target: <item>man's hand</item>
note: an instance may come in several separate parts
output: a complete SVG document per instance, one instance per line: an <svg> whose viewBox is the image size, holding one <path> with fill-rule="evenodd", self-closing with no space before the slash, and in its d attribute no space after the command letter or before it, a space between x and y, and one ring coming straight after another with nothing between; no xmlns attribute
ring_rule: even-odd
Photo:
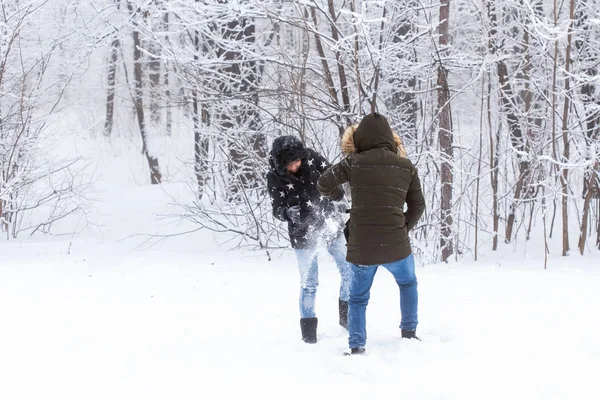
<svg viewBox="0 0 600 400"><path fill-rule="evenodd" d="M334 201L333 203L338 213L346 213L349 209L350 207L348 201L344 198L346 197L342 197L342 199L338 201Z"/></svg>
<svg viewBox="0 0 600 400"><path fill-rule="evenodd" d="M293 206L286 209L285 214L288 219L294 223L298 223L300 220L300 206L296 205L297 206Z"/></svg>

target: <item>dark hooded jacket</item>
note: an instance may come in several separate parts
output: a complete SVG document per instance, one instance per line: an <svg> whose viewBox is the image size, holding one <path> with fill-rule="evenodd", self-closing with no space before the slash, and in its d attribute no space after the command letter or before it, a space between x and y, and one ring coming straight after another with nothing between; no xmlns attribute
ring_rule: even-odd
<svg viewBox="0 0 600 400"><path fill-rule="evenodd" d="M341 234L342 222L331 200L320 194L316 186L319 177L330 165L327 160L312 149L304 147L300 140L293 136L282 136L275 139L269 157L270 170L267 175L267 182L274 215L277 219L288 222L288 230L292 247L298 249L315 247L321 244L326 244ZM300 205L300 221L296 223L291 222L286 216L286 209L296 205ZM296 174L289 174L285 167L290 161L301 160L301 166ZM340 199L343 195L341 191Z"/></svg>
<svg viewBox="0 0 600 400"><path fill-rule="evenodd" d="M325 172L318 181L318 190L333 201L341 197L341 183L350 182L352 206L350 213L347 261L359 265L379 265L401 260L412 254L408 233L417 223L424 211L425 205L417 170L399 147L399 139L395 137L386 119L380 114L374 113L364 117L357 127L350 127L351 131L347 130L343 144L344 150L351 149L351 154ZM405 203L408 209L404 213ZM348 140L354 141L349 145Z"/></svg>

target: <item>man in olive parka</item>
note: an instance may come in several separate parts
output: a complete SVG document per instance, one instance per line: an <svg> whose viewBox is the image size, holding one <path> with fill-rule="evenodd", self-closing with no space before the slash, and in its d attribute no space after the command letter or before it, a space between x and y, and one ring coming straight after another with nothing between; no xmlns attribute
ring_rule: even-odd
<svg viewBox="0 0 600 400"><path fill-rule="evenodd" d="M364 117L359 125L348 128L341 145L351 154L322 174L317 183L318 190L325 196L335 201L343 196L341 185L348 181L350 185L352 202L348 227L347 261L351 263L353 277L350 288L348 323L351 354L363 354L366 343L366 308L369 299L371 286L378 266L383 266L392 273L400 288L400 306L402 317L400 326L403 338L416 338L418 299L417 282L414 259L412 253L408 233L417 223L424 211L425 205L417 170L407 157L398 137L392 131L385 117L377 112ZM403 211L406 203L407 211Z"/></svg>

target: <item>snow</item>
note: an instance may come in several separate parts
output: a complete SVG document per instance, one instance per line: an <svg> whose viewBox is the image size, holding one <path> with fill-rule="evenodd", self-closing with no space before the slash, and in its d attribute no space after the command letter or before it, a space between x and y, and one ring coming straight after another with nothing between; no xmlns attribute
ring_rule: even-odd
<svg viewBox="0 0 600 400"><path fill-rule="evenodd" d="M156 216L173 211L169 194L181 190L181 184L167 183L163 188L140 184L148 174L143 170L127 183L127 169L108 157L101 163L104 175L97 181L98 198L92 219L98 222L103 234L89 233L76 236L35 236L0 242L0 399L120 399L339 398L362 398L453 399L544 399L597 398L600 388L596 375L600 362L600 321L595 316L600 305L600 275L597 255L550 258L548 271L543 269L543 260L512 253L509 245L497 254L484 254L483 261L419 266L420 323L418 332L423 342L400 339L398 293L391 275L383 269L377 272L367 312L367 356L343 357L342 353L347 347L347 333L337 325L337 293L340 278L332 260L323 252L317 303L319 321L318 344L309 346L300 340L298 301L299 279L293 252L275 253L269 263L265 253L225 249L218 238L205 231L171 238L151 246L140 233L173 233L190 228L184 224L176 225Z"/></svg>

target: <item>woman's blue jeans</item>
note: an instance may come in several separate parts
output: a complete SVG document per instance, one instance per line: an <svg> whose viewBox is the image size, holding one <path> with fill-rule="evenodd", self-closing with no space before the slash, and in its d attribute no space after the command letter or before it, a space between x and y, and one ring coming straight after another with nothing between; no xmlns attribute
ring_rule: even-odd
<svg viewBox="0 0 600 400"><path fill-rule="evenodd" d="M301 318L311 318L316 317L315 306L316 291L319 283L318 274L318 262L317 258L318 248L309 248L305 249L295 249L301 279L300 300L299 302ZM334 260L340 273L341 279L339 293L339 298L347 302L349 298L349 294L351 271L350 264L346 260L346 250L344 237L341 235L328 245L327 250Z"/></svg>

